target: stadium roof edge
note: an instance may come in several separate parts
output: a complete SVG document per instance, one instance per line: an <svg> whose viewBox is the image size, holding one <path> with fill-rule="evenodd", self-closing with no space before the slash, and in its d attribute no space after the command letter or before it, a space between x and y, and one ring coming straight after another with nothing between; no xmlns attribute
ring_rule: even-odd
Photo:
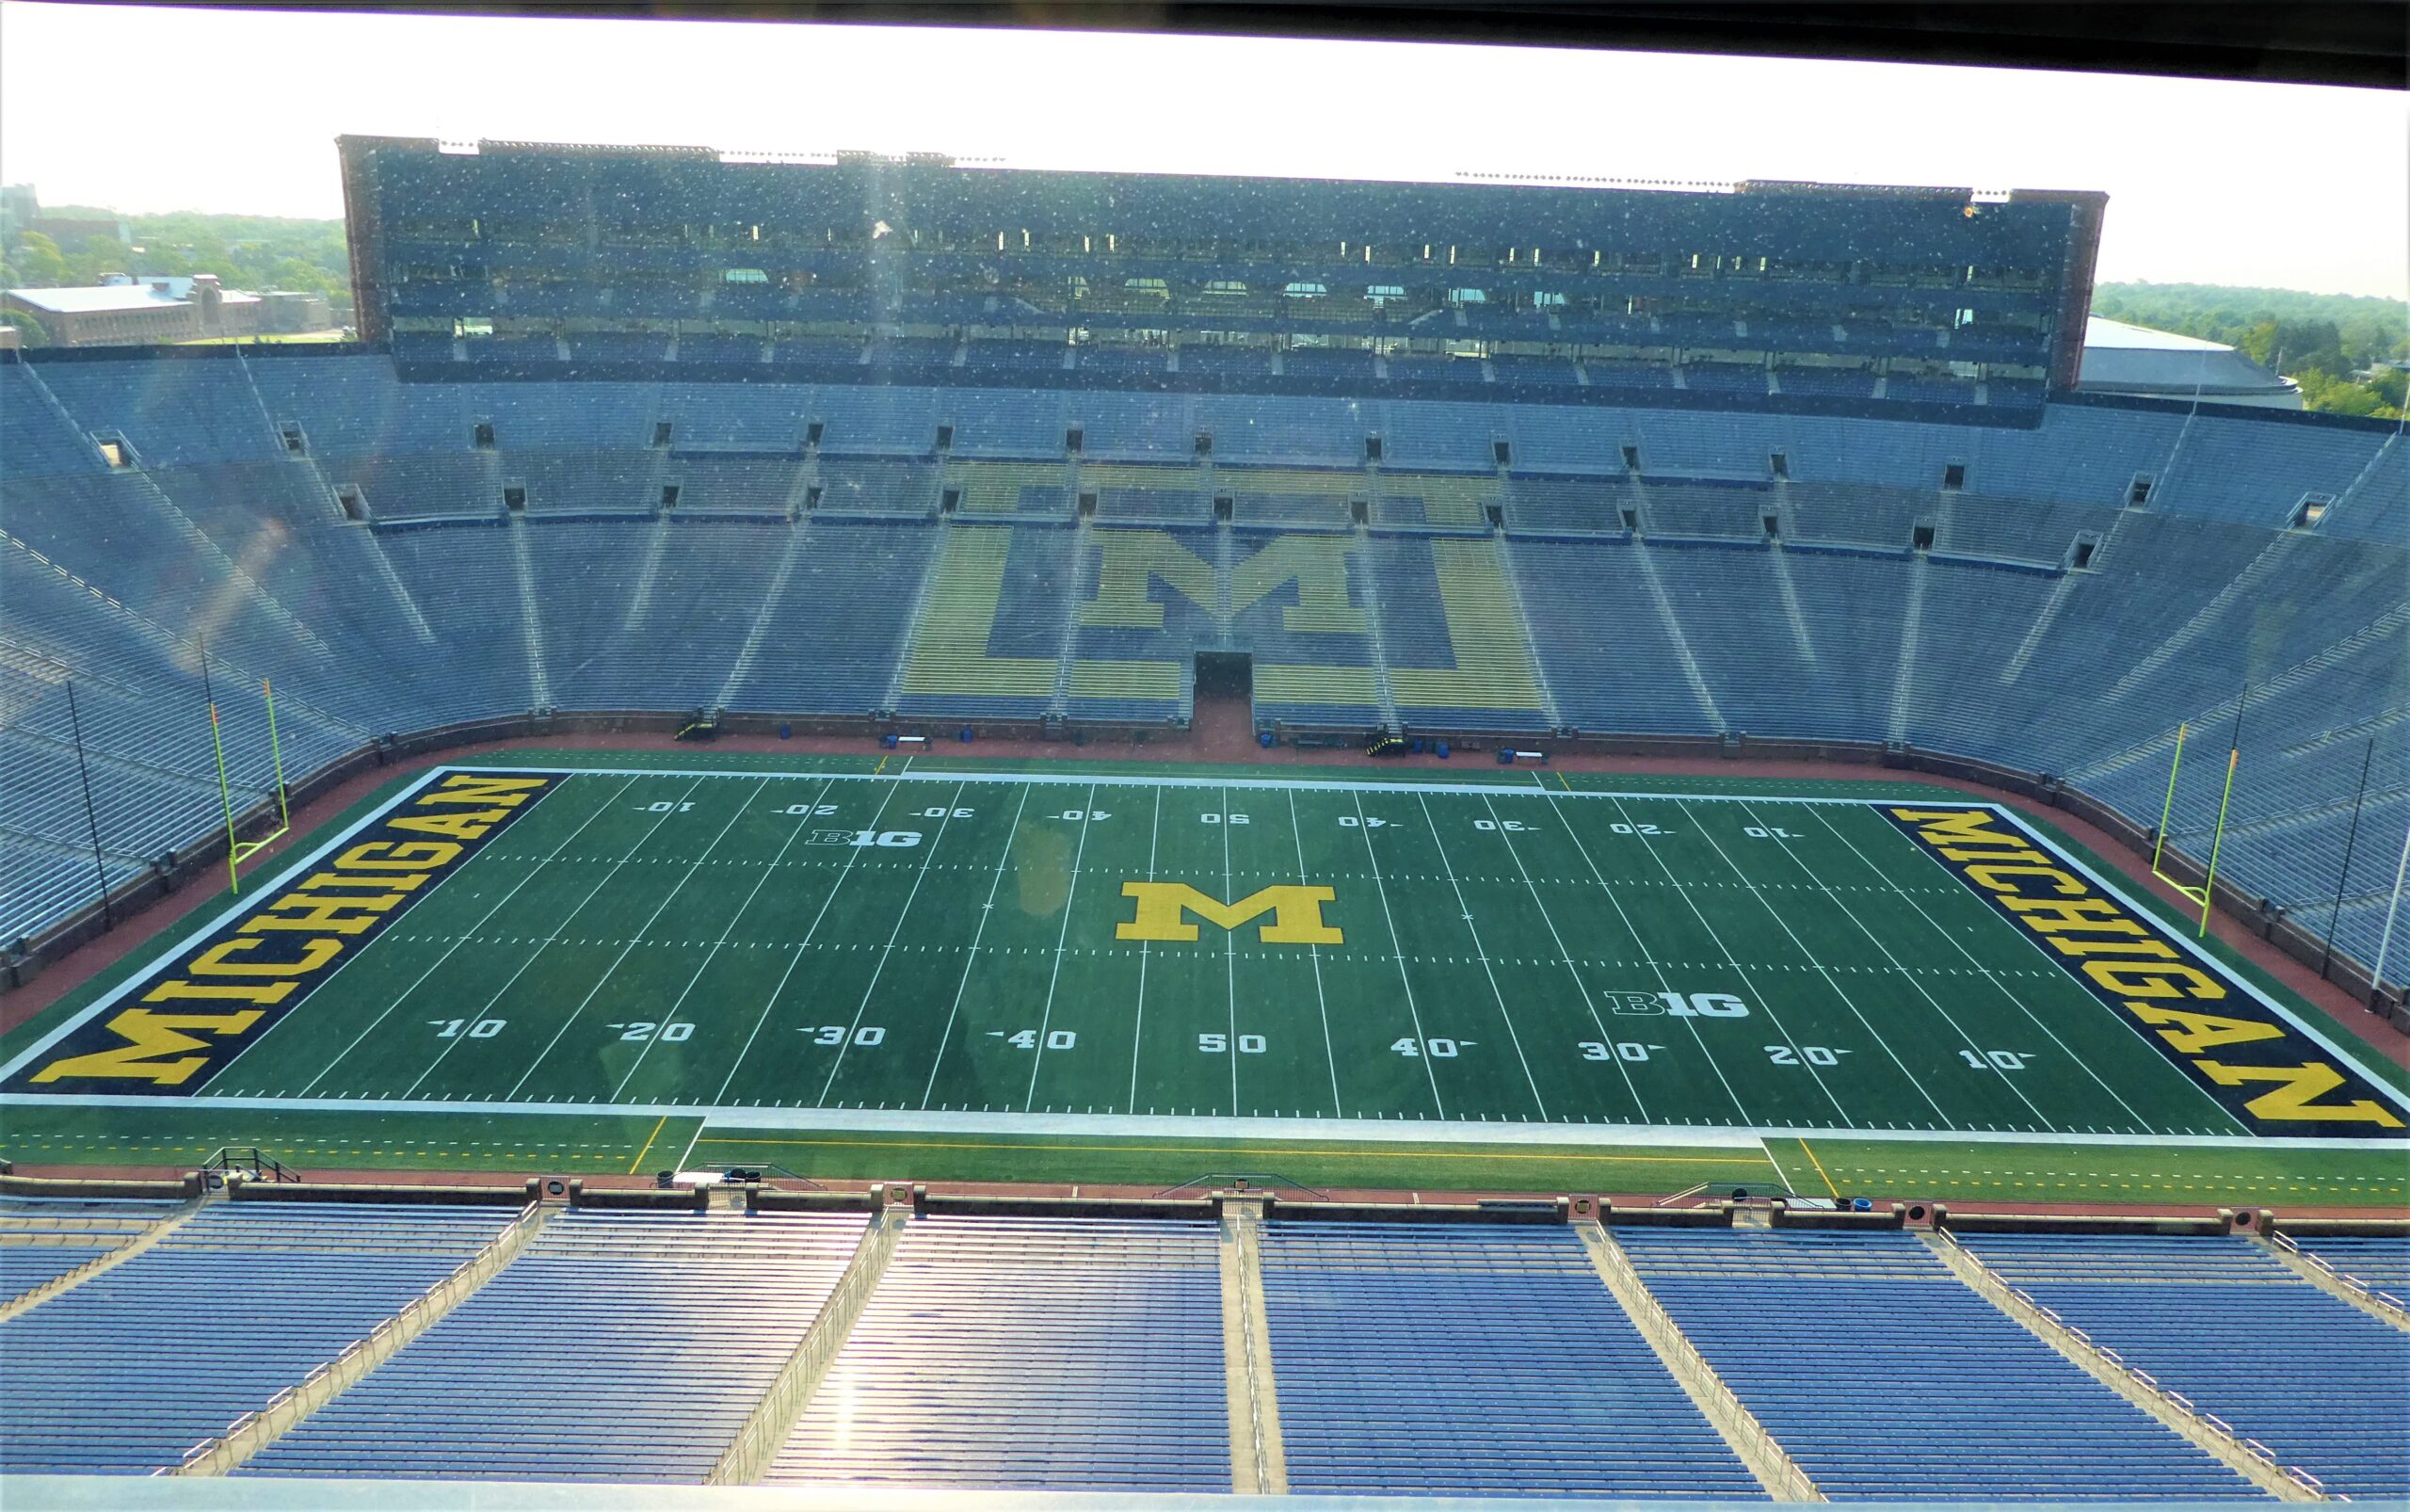
<svg viewBox="0 0 2410 1512"><path fill-rule="evenodd" d="M733 164L843 167L862 164L908 169L949 169L966 171L1005 171L1070 178L1225 178L1319 183L1316 175L1225 174L1207 171L1139 172L1047 168L1015 168L997 159L931 152L885 153L852 149L732 149L692 145L554 142L488 138L454 143L433 138L345 134L337 137L338 148L362 147L458 155L558 153L599 159L683 158ZM1984 190L1968 186L1748 179L1730 182L1634 179L1579 174L1511 173L1456 169L1441 177L1405 181L1433 185L1523 185L1536 188L1596 189L1727 195L1883 197L1960 203L2105 198L2099 191L2025 188Z"/></svg>

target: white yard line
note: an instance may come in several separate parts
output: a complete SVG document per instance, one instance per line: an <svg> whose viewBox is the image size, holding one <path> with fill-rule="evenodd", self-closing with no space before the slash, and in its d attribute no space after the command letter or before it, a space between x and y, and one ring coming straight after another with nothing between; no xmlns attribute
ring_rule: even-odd
<svg viewBox="0 0 2410 1512"><path fill-rule="evenodd" d="M562 853L639 780L632 777L608 797L571 832L443 951L432 964L399 993L395 994L361 1033L307 1083L298 1095L305 1097L466 943ZM268 1036L264 1036L229 1061L227 1070ZM331 981L349 962L340 962L328 980ZM566 791L570 784L564 781L555 791ZM489 853L481 851L477 860Z"/></svg>
<svg viewBox="0 0 2410 1512"><path fill-rule="evenodd" d="M2005 806L1975 805L1989 808L2060 863L2093 882L2102 893L2121 904L2132 916L2157 922L2171 941L2205 971L2223 983L2248 995L2393 1101L2397 1110L2410 1115L2410 1096L2390 1081L2371 1073L2361 1060L2311 1022L2306 1021L2241 973L2225 964L2197 942L2189 926L2175 926L2083 861L2041 833L2021 815ZM2277 1144L2278 1139L2263 1138L2261 1143Z"/></svg>
<svg viewBox="0 0 2410 1512"><path fill-rule="evenodd" d="M204 942L214 932L260 907L256 893L252 899L238 898L167 949L153 955L151 969L128 976L0 1067L0 1082L14 1076L70 1035L113 1006L138 987L148 988L159 964L182 956ZM446 767L430 770L276 875L275 884L308 874L320 861L446 775Z"/></svg>
<svg viewBox="0 0 2410 1512"><path fill-rule="evenodd" d="M720 831L716 832L701 853L688 861L683 875L664 894L654 909L623 945L619 954L563 1021L552 1038L509 1090L509 1096L515 1099L527 1081L542 1064L594 999L627 957L642 941L645 932L657 920L686 884L699 872L702 862L707 861L718 843L735 825L747 810L752 799L767 789L768 783L765 779L743 800L738 804ZM676 811L674 807L663 814L647 832L647 837ZM619 862L616 862L604 877L605 884L625 861L624 858ZM418 1084L414 1083L410 1091L414 1093ZM602 884L598 884L596 892L600 892ZM587 902L595 894L589 893ZM419 1081L425 1081L424 1072ZM514 982L518 973L514 972Z"/></svg>
<svg viewBox="0 0 2410 1512"><path fill-rule="evenodd" d="M1622 1075L1641 1120L1649 1122L1649 1114L1626 1064L1613 1050L1614 1036L1608 1032L1585 984L1532 877L1514 844L1509 831L1501 827L1499 832L1555 943L1559 956L1603 1041L1609 1044L1610 1056ZM1485 805L1494 824L1499 822L1496 809L1485 799Z"/></svg>
<svg viewBox="0 0 2410 1512"><path fill-rule="evenodd" d="M1341 1095L1318 945L1309 945L1309 954L1317 992L1317 1005L1326 1046L1326 1054L1330 1075L1334 1116L1345 1118L1343 1101ZM1287 797L1297 853L1300 883L1310 883L1307 861L1302 846L1302 833L1293 791Z"/></svg>
<svg viewBox="0 0 2410 1512"><path fill-rule="evenodd" d="M1340 791L1568 798L1593 802L1624 799L1712 802L1763 801L1861 807L1878 803L1910 803L1932 809L1986 809L1993 805L1978 801L1917 794L1871 795L1866 796L1775 796L1627 792L1601 790L1542 791L1511 781L1477 782L1373 781L1254 777L1192 777L1143 774L1082 774L940 769L889 773L734 768L701 769L601 766L558 767L534 763L465 763L439 768L439 772L472 771L584 775L602 773L685 778L796 778L835 781L1014 783L1080 787L1156 787L1262 791Z"/></svg>
<svg viewBox="0 0 2410 1512"><path fill-rule="evenodd" d="M1364 841L1377 893L1380 897L1392 950L1392 958L1398 968L1402 987L1419 1048L1427 1046L1427 1038L1420 1016L1403 950L1403 942L1396 931L1393 914L1381 876L1377 855L1372 844L1370 828L1364 821L1360 792L1355 795L1358 832ZM1430 1055L1420 1054L1434 1096L1436 1111L1442 1119L1446 1118L1444 1100L1439 1091Z"/></svg>
<svg viewBox="0 0 2410 1512"><path fill-rule="evenodd" d="M1427 797L1418 800L1460 911L1461 918L1474 944L1477 957L1488 981L1495 1003L1542 1119L1548 1121L1547 1105L1534 1077L1476 924L1449 859L1438 827L1428 808Z"/></svg>
<svg viewBox="0 0 2410 1512"><path fill-rule="evenodd" d="M1143 1036L1144 1004L1151 941L1141 941L1140 968L1132 1053L1130 1093L1125 1111L1134 1115ZM1156 878L1162 794L1159 788L1154 795L1147 878L1151 882Z"/></svg>
<svg viewBox="0 0 2410 1512"><path fill-rule="evenodd" d="M1805 944L1773 903L1765 897L1755 879L1734 862L1715 837L1702 826L1698 830L1758 903L1815 969L1912 1087L1952 1132L1960 1127L1934 1099L1920 1079L1909 1070L1885 1037L1874 1026L1820 957ZM1803 1054L1800 1058L1804 1064L1808 1057ZM1743 804L1743 813L1751 812Z"/></svg>
<svg viewBox="0 0 2410 1512"><path fill-rule="evenodd" d="M2057 1032L2041 1021L2041 1015L2024 1005L2024 996L2004 981L1974 956L1974 950L1968 950L1941 921L1925 909L1925 906L1916 901L1916 895L1907 888L1903 888L1890 873L1875 863L1875 860L1858 848L1858 842L1855 842L1848 834L1841 834L1841 828L1823 815L1817 815L1817 821L1832 833L1833 837L1848 846L1850 854L1865 863L1865 867L1887 883L1912 909L1916 909L1916 916L1931 925L1934 931L1950 942L1950 947L1967 958L1967 965L1970 965L1984 976L1984 981L1991 981L1991 987L2013 1005L2038 1030L2067 1057L2067 1061L2073 1061L2074 1066L2081 1066L2085 1075L2090 1075L2092 1086L2097 1086L2103 1092L2109 1092L2109 1100L2126 1109L2126 1117L2133 1119L2133 1125L2138 1134L2150 1134L2150 1118L2146 1118L2137 1112L2133 1112L2133 1105L2119 1097L2116 1089L2101 1079L2101 1073L2092 1068L2092 1061L2086 1056L2081 1056L2071 1049L2067 1049L2067 1042L2059 1037ZM2200 1089L2200 1086L2177 1070L2177 1078L2197 1092L2214 1107L2230 1123L2241 1130L2241 1121L2225 1109L2225 1105ZM2010 933L2017 933L2045 959L2050 958L2052 954L2041 947L2041 941L2037 941L2029 931L2022 931L2022 928L2010 928ZM1969 893L1963 893L1968 902L1983 911L1986 919L1998 919L1998 915L1984 906L1984 899L1980 899ZM1906 837L1902 837L1902 844L1909 844L1909 854L1931 866L1931 856L1927 856L1914 845L1914 842L1906 842ZM2082 1000L2087 1008L2099 1008L2099 1004L2088 993L2082 993ZM2166 1066L2164 1059L2155 1048L2150 1054L2154 1066ZM2143 1035L2143 1031L2132 1025L2126 1025L2129 1031L2132 1029L2139 1040ZM1952 889L1957 883L1957 877L1952 877ZM2072 980L2066 987L2076 987ZM1892 834L1899 834L1896 829L1892 829ZM1885 829L1889 829L1889 825L1885 825ZM2174 1066L2169 1066L2169 1070L2174 1070Z"/></svg>
<svg viewBox="0 0 2410 1512"><path fill-rule="evenodd" d="M1022 784L1013 818L994 869L989 893L985 900L957 987L933 1060L921 1105L926 1110L968 986L976 965L986 925L993 911L1001 882L1018 837L1030 789Z"/></svg>
<svg viewBox="0 0 2410 1512"><path fill-rule="evenodd" d="M1727 1126L1502 1123L1455 1119L1305 1118L946 1112L906 1109L831 1109L682 1103L525 1102L482 1100L229 1097L209 1102L212 1111L322 1111L459 1115L700 1117L725 1128L793 1130L799 1133L1058 1134L1069 1135L1180 1136L1278 1141L1326 1140L1550 1146L1572 1149L1754 1149L1766 1138L1903 1144L2032 1144L2033 1134L1963 1131L1944 1135L1933 1131L1888 1129L1839 1132L1828 1126ZM2050 1143L2129 1151L2139 1149L2300 1150L2400 1153L2401 1139L2300 1136L2073 1134L2059 1134ZM0 1108L63 1106L194 1110L188 1096L0 1093Z"/></svg>
<svg viewBox="0 0 2410 1512"><path fill-rule="evenodd" d="M1857 1127L1843 1105L1825 1084L1814 1065L1797 1054L1798 1042L1782 1024L1770 1000L1706 917L1689 893L1624 805L1617 800L1616 812L1673 886L1673 891L1681 898L1714 946L1750 991L1753 999L1752 1011L1762 1011L1768 1021L1833 1106L1846 1127L1854 1130Z"/></svg>
<svg viewBox="0 0 2410 1512"><path fill-rule="evenodd" d="M668 1009L661 1015L632 1065L614 1088L610 1101L618 1101L669 1022L675 1021L683 1004L729 940L730 935L777 870L797 837L809 831L811 820L810 808L815 807L829 789L826 782L807 804L807 812L794 827L769 864L762 870L762 875L732 915L723 932Z"/></svg>
<svg viewBox="0 0 2410 1512"><path fill-rule="evenodd" d="M1556 819L1582 857L1595 882L1606 896L1663 991L1672 992L1673 987L1654 954L1654 949L1641 935L1613 886L1609 884L1564 811L1551 805ZM1695 1019L1686 1018L1681 1021L1704 1058L1731 1101L1734 1111L1744 1124L1749 1121L1749 1113L1709 1047ZM1542 787L1542 793L1552 799L1555 796ZM1615 1037L1602 1029L1610 1043Z"/></svg>
<svg viewBox="0 0 2410 1512"><path fill-rule="evenodd" d="M839 1054L833 1060L818 1101L826 1105L855 1033L860 1030L862 1019L905 925L917 894L925 879L967 783L957 783L931 843L923 849L924 859L906 899L898 910L890 935L839 1048Z"/></svg>
<svg viewBox="0 0 2410 1512"><path fill-rule="evenodd" d="M1769 1166L1773 1167L1786 1193L1792 1193L1796 1190L1774 1156L1770 1142L1764 1142L1759 1146Z"/></svg>
<svg viewBox="0 0 2410 1512"><path fill-rule="evenodd" d="M1819 813L1818 820L1902 896L1988 981L2075 1064L2081 1067L2128 1116L2139 1132L2151 1133L2150 1121L2137 1113L2092 1066L2087 1058L2075 1054L2024 1002L2022 997L1981 962L1904 888L1901 886L1836 827ZM2180 1070L2168 1063L2142 1028L2121 1015L2112 1013L2108 1016L2122 1023L2147 1051L2150 1063L2161 1067L2216 1110L2220 1119L2248 1133L2248 1126ZM2100 1005L2065 973L2064 967L2029 930L2004 925L2008 931L2024 940L2035 953L2051 963L2053 975L2066 980L2087 1006L2100 1010ZM1988 919L1997 920L1999 916L1953 877L1950 880ZM1919 859L1932 865L1931 859L1902 837ZM1948 876L1947 869L1935 866Z"/></svg>
<svg viewBox="0 0 2410 1512"><path fill-rule="evenodd" d="M1949 1010L1869 927L1840 893L1824 886L1824 878L1796 856L1780 827L1769 825L1744 805L1743 812L1750 817L1755 827L1763 829L1793 866L1840 908L1865 938L1879 951L1892 969L1915 989L1961 1039L1965 1049L1981 1056L1984 1048ZM1995 1070L1990 1074L1997 1076L2042 1126L2042 1133L2059 1133L2056 1123L2045 1115L2008 1073Z"/></svg>
<svg viewBox="0 0 2410 1512"><path fill-rule="evenodd" d="M1051 1013L1060 974L1068 928L1072 917L1085 838L1092 822L1095 783L1088 786L1086 802L1082 811L1079 839L1077 843L1064 905L1063 917L1036 1039L1033 1049L1033 1063L1023 1111L1027 1113L1034 1102L1035 1091L1046 1050L1046 1040L1051 1025Z"/></svg>
<svg viewBox="0 0 2410 1512"><path fill-rule="evenodd" d="M818 928L863 851L861 847L849 847L849 854L802 939L795 947L779 981L765 999L754 1026L724 1079L717 1097L723 1100L791 977L815 938ZM900 784L892 783L874 813L870 828L876 830L887 806L902 789Z"/></svg>
<svg viewBox="0 0 2410 1512"><path fill-rule="evenodd" d="M551 945L564 938L570 922L596 896L676 810L675 803L685 801L683 796L657 816L622 857L613 862L591 889L562 915L554 928L474 1012L467 1017L473 1021L485 1016ZM465 1034L446 1042L403 1093L404 1098L411 1096L466 1037ZM699 784L692 782L683 793L689 796Z"/></svg>
<svg viewBox="0 0 2410 1512"><path fill-rule="evenodd" d="M1240 1112L1238 1081L1239 1034L1236 1018L1235 964L1235 929L1224 931L1226 946L1226 978L1229 1012L1227 1052L1230 1073L1230 1114L1237 1117ZM1221 799L1220 828L1225 869L1225 885L1222 895L1226 901L1233 897L1229 835L1230 829L1229 790L1224 788Z"/></svg>

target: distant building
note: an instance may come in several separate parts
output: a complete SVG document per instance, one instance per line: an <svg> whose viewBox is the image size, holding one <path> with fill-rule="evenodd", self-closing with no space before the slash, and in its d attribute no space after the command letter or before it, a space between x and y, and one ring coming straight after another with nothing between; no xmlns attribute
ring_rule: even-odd
<svg viewBox="0 0 2410 1512"><path fill-rule="evenodd" d="M43 216L34 185L21 184L0 185L0 237L12 238L21 233L36 233L49 237L63 249L78 247L97 237L126 245L131 243L131 228L123 217L113 216L103 217Z"/></svg>
<svg viewBox="0 0 2410 1512"><path fill-rule="evenodd" d="M2297 384L2257 363L2230 346L2093 316L2087 322L2078 387L2081 392L2187 401L2193 400L2299 410L2305 406Z"/></svg>
<svg viewBox="0 0 2410 1512"><path fill-rule="evenodd" d="M110 240L122 245L131 243L130 226L122 217L68 217L36 215L24 226L24 230L47 236L62 249L72 249L95 238Z"/></svg>
<svg viewBox="0 0 2410 1512"><path fill-rule="evenodd" d="M17 231L28 227L39 215L39 201L33 185L0 185L0 239L13 237Z"/></svg>
<svg viewBox="0 0 2410 1512"><path fill-rule="evenodd" d="M222 289L216 275L137 276L78 288L11 289L0 298L0 308L30 314L40 322L54 346L170 344L207 338L302 332L329 329L333 317L327 300L316 294L281 292L262 294Z"/></svg>

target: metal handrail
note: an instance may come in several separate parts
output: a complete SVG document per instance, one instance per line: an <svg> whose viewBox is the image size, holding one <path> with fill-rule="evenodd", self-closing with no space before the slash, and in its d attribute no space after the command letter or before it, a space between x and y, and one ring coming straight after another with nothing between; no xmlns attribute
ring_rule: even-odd
<svg viewBox="0 0 2410 1512"><path fill-rule="evenodd" d="M1825 1498L1805 1471L1715 1370L1659 1300L1629 1259L1602 1228L1599 1234L1606 1242L1595 1248L1616 1271L1659 1337L1670 1341L1679 1366L1727 1399L1735 1410L1732 1415L1749 1441L1774 1462L1789 1469L1818 1501Z"/></svg>
<svg viewBox="0 0 2410 1512"><path fill-rule="evenodd" d="M1328 1194L1325 1191L1273 1172L1213 1172L1198 1176L1162 1189L1156 1195L1160 1198L1168 1198L1197 1187L1220 1188L1242 1182L1248 1192L1288 1190L1303 1193L1313 1198L1326 1199Z"/></svg>
<svg viewBox="0 0 2410 1512"><path fill-rule="evenodd" d="M709 1484L745 1484L754 1480L799 1415L806 1388L816 1384L825 1367L851 1332L850 1327L832 1327L830 1320L854 1316L885 1271L885 1263L901 1238L900 1214L890 1209L873 1217L851 1259L766 1391L718 1459L709 1478Z"/></svg>
<svg viewBox="0 0 2410 1512"><path fill-rule="evenodd" d="M2310 1489L2321 1490L2321 1483L2307 1472L2278 1460L2273 1451L2256 1440L2243 1437L2222 1419L2199 1408L2180 1393L2161 1385L2153 1375L2126 1360L2116 1350L2095 1341L2084 1331L2065 1322L2060 1314L2021 1287L2008 1283L1945 1229L1935 1231L1970 1264L2019 1302L2037 1312L2107 1367L2128 1378L2171 1410L2199 1426L2202 1430L2226 1441L2242 1455Z"/></svg>
<svg viewBox="0 0 2410 1512"><path fill-rule="evenodd" d="M237 1417L221 1433L192 1445L184 1453L181 1469L188 1471L196 1462L244 1439L262 1436L267 1419L281 1407L345 1367L397 1328L440 1303L448 1308L468 1286L467 1275L510 1240L542 1216L541 1204L530 1202L523 1207L519 1215L456 1268L306 1375L301 1380L282 1389L259 1407Z"/></svg>
<svg viewBox="0 0 2410 1512"><path fill-rule="evenodd" d="M2410 1309L2390 1294L2371 1286L2357 1277L2336 1266L2322 1257L2303 1248L2289 1235L2278 1231L2267 1235L2272 1244L2314 1268L2371 1305L2389 1313L2410 1320Z"/></svg>

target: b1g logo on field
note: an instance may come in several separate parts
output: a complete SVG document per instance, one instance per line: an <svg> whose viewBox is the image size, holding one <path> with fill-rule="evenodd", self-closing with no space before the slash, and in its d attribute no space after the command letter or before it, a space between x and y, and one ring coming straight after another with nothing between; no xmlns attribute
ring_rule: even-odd
<svg viewBox="0 0 2410 1512"><path fill-rule="evenodd" d="M1332 888L1297 885L1272 885L1227 905L1185 883L1131 881L1123 883L1122 895L1135 900L1135 918L1117 925L1117 938L1124 941L1193 941L1199 938L1198 926L1185 919L1190 914L1231 931L1268 912L1273 918L1259 927L1259 939L1266 943L1343 944L1342 931L1324 922L1321 905L1336 900Z"/></svg>

